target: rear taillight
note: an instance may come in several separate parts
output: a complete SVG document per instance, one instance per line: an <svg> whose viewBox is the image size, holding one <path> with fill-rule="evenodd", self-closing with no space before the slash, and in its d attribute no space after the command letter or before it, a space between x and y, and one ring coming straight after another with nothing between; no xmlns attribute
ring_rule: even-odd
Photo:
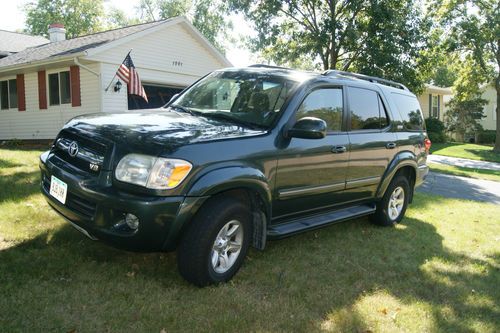
<svg viewBox="0 0 500 333"><path fill-rule="evenodd" d="M427 137L424 141L425 150L428 152L429 152L432 144L431 140L428 138Z"/></svg>

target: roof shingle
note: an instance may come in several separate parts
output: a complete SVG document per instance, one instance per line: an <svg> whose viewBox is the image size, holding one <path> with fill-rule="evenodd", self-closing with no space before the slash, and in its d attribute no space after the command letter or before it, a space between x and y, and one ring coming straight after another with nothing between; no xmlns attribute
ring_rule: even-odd
<svg viewBox="0 0 500 333"><path fill-rule="evenodd" d="M10 55L4 58L0 59L0 68L3 67L39 61L60 56L73 54L97 47L107 43L133 34L153 27L166 22L166 20L135 25L117 29L100 32L94 34L82 36L62 41L45 44L28 48L15 54Z"/></svg>
<svg viewBox="0 0 500 333"><path fill-rule="evenodd" d="M5 53L16 53L21 51L29 47L37 46L43 44L49 43L49 40L41 36L33 36L21 33L13 32L4 30L0 30L0 52Z"/></svg>

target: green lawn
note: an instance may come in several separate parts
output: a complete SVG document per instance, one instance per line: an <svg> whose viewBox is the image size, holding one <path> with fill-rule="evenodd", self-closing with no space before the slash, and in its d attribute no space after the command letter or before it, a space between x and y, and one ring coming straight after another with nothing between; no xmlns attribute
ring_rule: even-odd
<svg viewBox="0 0 500 333"><path fill-rule="evenodd" d="M462 158L476 160L489 161L496 162L500 163L500 154L492 152L493 147L491 146L474 144L456 143L433 143L430 150L432 154L439 155Z"/></svg>
<svg viewBox="0 0 500 333"><path fill-rule="evenodd" d="M471 178L489 180L496 181L500 182L500 171L491 170L483 169L478 169L455 166L448 165L436 163L427 163L431 171L453 175Z"/></svg>
<svg viewBox="0 0 500 333"><path fill-rule="evenodd" d="M86 238L49 209L38 191L37 152L0 150L0 332L177 332L275 332L500 332L500 206L417 194L403 222L395 228L382 228L371 225L366 218L348 222L280 241L270 242L264 252L252 251L239 274L228 284L201 289L187 284L178 274L173 253L140 254L120 251Z"/></svg>

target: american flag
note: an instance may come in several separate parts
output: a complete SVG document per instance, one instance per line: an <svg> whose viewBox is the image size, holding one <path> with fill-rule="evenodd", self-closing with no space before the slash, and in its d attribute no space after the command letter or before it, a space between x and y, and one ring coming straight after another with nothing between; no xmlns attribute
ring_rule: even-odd
<svg viewBox="0 0 500 333"><path fill-rule="evenodd" d="M127 84L128 88L128 93L133 95L137 95L143 98L148 103L148 99L143 86L142 87L141 81L133 63L130 54L128 54L118 69L116 75Z"/></svg>

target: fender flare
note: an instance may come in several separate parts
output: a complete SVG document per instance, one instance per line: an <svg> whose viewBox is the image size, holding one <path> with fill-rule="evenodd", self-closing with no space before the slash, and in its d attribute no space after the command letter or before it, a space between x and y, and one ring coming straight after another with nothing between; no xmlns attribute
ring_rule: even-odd
<svg viewBox="0 0 500 333"><path fill-rule="evenodd" d="M397 154L389 164L384 174L377 191L376 198L382 198L385 192L396 173L402 168L407 166L411 166L414 170L416 176L418 167L415 154L409 151L402 151Z"/></svg>

